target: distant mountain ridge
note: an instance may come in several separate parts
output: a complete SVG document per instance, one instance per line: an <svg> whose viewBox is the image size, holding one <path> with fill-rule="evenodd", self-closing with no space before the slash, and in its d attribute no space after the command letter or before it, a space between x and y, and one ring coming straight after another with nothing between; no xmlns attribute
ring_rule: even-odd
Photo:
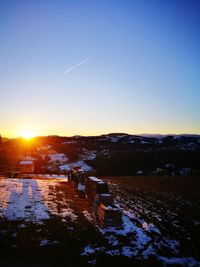
<svg viewBox="0 0 200 267"><path fill-rule="evenodd" d="M139 134L139 136L150 137L159 138L163 138L169 136L173 136L177 137L181 136L188 137L195 137L200 138L200 134L151 134L145 133L143 134Z"/></svg>
<svg viewBox="0 0 200 267"><path fill-rule="evenodd" d="M113 133L102 134L98 135L75 135L71 136L57 135L36 136L36 138L39 137L52 137L71 138L77 138L75 139L84 138L92 138L111 137L133 137L138 138L142 137L147 138L157 138L155 139L165 138L170 136L177 137L189 137L200 138L200 134L186 134L188 133L180 134L158 134L160 133L151 134L147 133L133 134L117 132L113 132ZM5 141L11 139L17 139L15 138L10 138L2 136L2 140ZM19 138L18 136L17 138Z"/></svg>
<svg viewBox="0 0 200 267"><path fill-rule="evenodd" d="M90 166L92 170L101 176L110 175L122 176L137 175L145 175L149 176L154 175L170 176L179 175L193 175L200 176L200 135L193 134L167 135L146 135L148 134L135 135L124 133L109 133L96 136L82 136L78 135L69 137L65 136L55 136L57 135L36 137L30 148L32 149L30 156L38 159L36 168L38 172L45 171L49 171L48 164L41 155L41 151L50 149L66 156L68 167L78 162L85 166ZM5 164L6 156L11 162L13 155L22 153L23 147L21 147L21 139L16 138L5 141L2 147L5 151L1 153L2 171ZM55 163L54 170L59 168ZM60 170L67 166L60 166ZM19 147L18 152L16 151L16 147Z"/></svg>

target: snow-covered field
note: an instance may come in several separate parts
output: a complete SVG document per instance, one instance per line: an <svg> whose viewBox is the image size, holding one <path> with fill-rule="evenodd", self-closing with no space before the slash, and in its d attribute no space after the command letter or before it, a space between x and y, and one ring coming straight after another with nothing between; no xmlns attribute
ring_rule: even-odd
<svg viewBox="0 0 200 267"><path fill-rule="evenodd" d="M0 179L0 216L8 220L21 220L33 222L39 222L43 220L50 219L50 215L55 215L59 216L63 218L68 217L74 219L77 217L69 207L69 202L72 201L64 196L59 198L58 197L59 192L56 191L56 186L61 182L67 182L66 178L60 179L55 179L50 180L22 179Z"/></svg>
<svg viewBox="0 0 200 267"><path fill-rule="evenodd" d="M84 198L78 195L72 184L67 183L67 178L55 179L0 179L0 245L3 249L0 254L16 255L17 260L26 258L28 249L29 260L36 257L38 262L51 258L54 266L61 266L62 261L72 261L71 266L90 265L102 266L106 261L111 266L116 262L129 266L137 264L133 266L200 266L197 241L198 241L199 215L183 223L185 216L180 214L181 207L186 211L193 208L197 208L199 204L196 199L185 199L180 194L134 191L127 185L117 184L113 182L109 184L111 191L115 198L115 202L123 212L123 227L119 229L114 228L100 229L95 223L91 204ZM186 224L191 222L196 232L190 232L191 227ZM180 202L179 208L176 205ZM190 244L191 248L187 251Z"/></svg>

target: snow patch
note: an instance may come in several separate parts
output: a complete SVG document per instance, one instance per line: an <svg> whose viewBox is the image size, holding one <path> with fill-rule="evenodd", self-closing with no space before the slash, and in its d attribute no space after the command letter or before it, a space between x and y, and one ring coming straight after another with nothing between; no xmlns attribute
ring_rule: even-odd
<svg viewBox="0 0 200 267"><path fill-rule="evenodd" d="M88 221L92 223L93 221L93 217L91 213L90 213L86 210L84 210L83 213L85 217Z"/></svg>
<svg viewBox="0 0 200 267"><path fill-rule="evenodd" d="M77 162L66 164L59 166L59 167L61 171L70 170L75 167L79 167L83 169L85 171L91 171L93 168L87 164L83 161L77 161Z"/></svg>

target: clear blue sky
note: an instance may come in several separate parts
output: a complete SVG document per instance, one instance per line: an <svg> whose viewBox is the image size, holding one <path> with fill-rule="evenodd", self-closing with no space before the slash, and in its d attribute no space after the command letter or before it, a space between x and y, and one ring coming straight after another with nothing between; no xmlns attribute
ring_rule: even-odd
<svg viewBox="0 0 200 267"><path fill-rule="evenodd" d="M168 0L106 0L72 1L62 0L23 0L0 0L0 133L5 136L16 136L19 130L31 129L39 134L58 134L62 135L85 134L98 134L112 132L144 133L200 133L200 1ZM63 73L86 59L89 59L69 72Z"/></svg>

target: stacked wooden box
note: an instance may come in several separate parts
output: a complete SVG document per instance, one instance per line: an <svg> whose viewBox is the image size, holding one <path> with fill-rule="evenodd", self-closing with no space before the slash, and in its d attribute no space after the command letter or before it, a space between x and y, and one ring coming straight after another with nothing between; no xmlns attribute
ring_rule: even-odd
<svg viewBox="0 0 200 267"><path fill-rule="evenodd" d="M113 204L113 199L108 189L108 184L100 179L99 179L95 177L88 177L86 181L86 183L85 192L88 199L93 202L93 205L97 220L98 223L100 227L104 228L105 227L121 227L122 225L122 215L118 208Z"/></svg>
<svg viewBox="0 0 200 267"><path fill-rule="evenodd" d="M85 190L86 196L89 200L93 202L95 200L96 194L104 194L108 193L108 187L107 183L93 176L86 178L86 184Z"/></svg>
<svg viewBox="0 0 200 267"><path fill-rule="evenodd" d="M72 181L75 185L77 189L79 183L83 184L81 185L85 184L86 175L84 171L82 170L80 170L72 169L71 173L71 177L70 181Z"/></svg>
<svg viewBox="0 0 200 267"><path fill-rule="evenodd" d="M121 227L122 225L122 215L119 209L114 205L109 205L107 206L101 203L98 207L96 214L98 225L103 228L108 227Z"/></svg>

